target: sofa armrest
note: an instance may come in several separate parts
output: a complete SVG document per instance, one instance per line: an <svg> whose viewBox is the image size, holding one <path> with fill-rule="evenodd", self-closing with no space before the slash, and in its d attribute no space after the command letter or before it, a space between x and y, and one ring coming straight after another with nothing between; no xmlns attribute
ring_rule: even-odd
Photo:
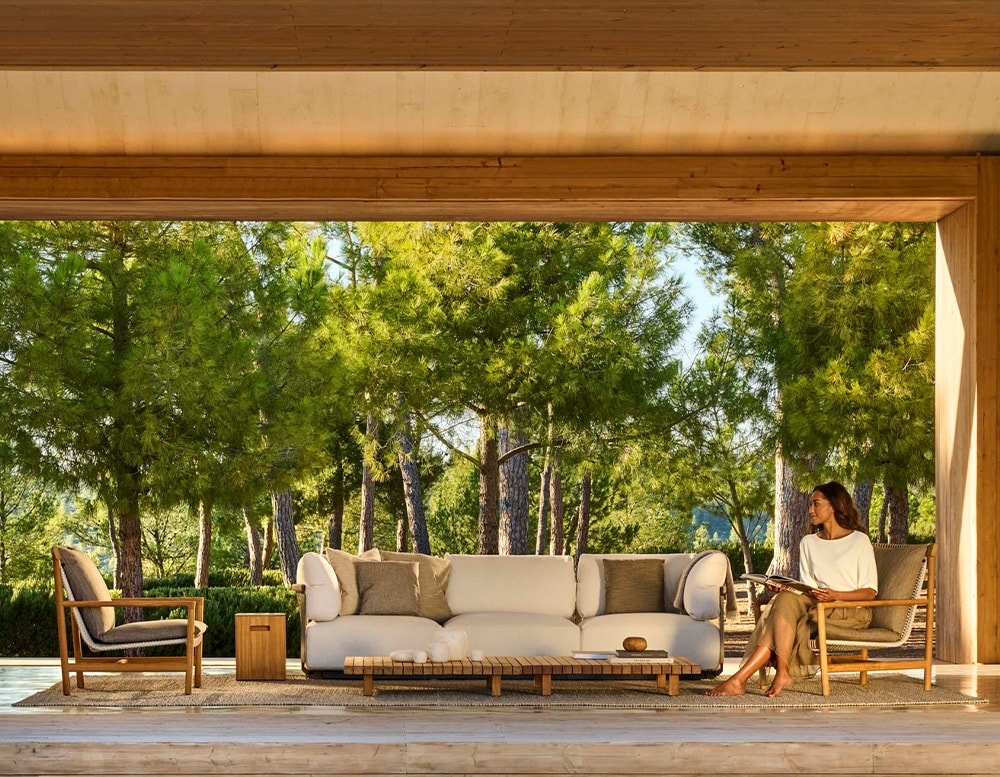
<svg viewBox="0 0 1000 777"><path fill-rule="evenodd" d="M683 596L683 608L689 616L697 620L713 620L722 616L722 604L725 600L720 597L720 590L725 590L729 568L728 558L723 553L711 553L696 561L688 573L684 583Z"/></svg>
<svg viewBox="0 0 1000 777"><path fill-rule="evenodd" d="M303 621L307 619L317 621L331 621L338 617L341 611L342 603L341 589L334 571L325 557L312 551L301 556L297 570L296 583L293 587L297 594Z"/></svg>

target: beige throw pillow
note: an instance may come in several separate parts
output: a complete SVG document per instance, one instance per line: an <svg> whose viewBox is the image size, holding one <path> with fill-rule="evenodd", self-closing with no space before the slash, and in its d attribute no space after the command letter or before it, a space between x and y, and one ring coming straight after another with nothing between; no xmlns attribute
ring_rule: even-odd
<svg viewBox="0 0 1000 777"><path fill-rule="evenodd" d="M366 551L360 557L337 549L327 548L325 554L337 577L341 589L342 603L340 615L350 615L357 614L359 606L359 593L355 568L355 564L362 560L378 561L379 557L377 549Z"/></svg>
<svg viewBox="0 0 1000 777"><path fill-rule="evenodd" d="M358 615L419 615L419 566L417 562L388 561L360 561L355 564L360 600Z"/></svg>
<svg viewBox="0 0 1000 777"><path fill-rule="evenodd" d="M387 551L381 551L380 556L383 561L395 561L416 562L419 566L419 595L420 615L441 622L445 621L453 615L447 602L446 592L450 571L450 565L447 559L422 554Z"/></svg>
<svg viewBox="0 0 1000 777"><path fill-rule="evenodd" d="M605 614L640 612L664 612L664 563L662 559L603 559L605 583Z"/></svg>

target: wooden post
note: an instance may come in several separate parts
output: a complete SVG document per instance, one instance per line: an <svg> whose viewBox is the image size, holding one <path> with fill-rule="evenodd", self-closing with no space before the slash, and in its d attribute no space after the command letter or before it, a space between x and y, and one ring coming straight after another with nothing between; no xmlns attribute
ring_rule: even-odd
<svg viewBox="0 0 1000 777"><path fill-rule="evenodd" d="M954 662L1000 663L1000 549L998 491L1000 484L1000 385L1000 311L996 305L1000 288L1000 157L980 157L976 200L938 221L938 255L936 279L936 364L937 534L941 563L938 569L938 658Z"/></svg>

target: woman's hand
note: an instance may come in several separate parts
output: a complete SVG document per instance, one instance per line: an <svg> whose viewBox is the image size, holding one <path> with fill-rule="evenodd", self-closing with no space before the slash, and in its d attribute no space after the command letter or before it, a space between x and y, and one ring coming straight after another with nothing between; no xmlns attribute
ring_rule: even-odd
<svg viewBox="0 0 1000 777"><path fill-rule="evenodd" d="M817 588L812 591L811 597L818 602L828 602L837 600L836 592L829 588Z"/></svg>

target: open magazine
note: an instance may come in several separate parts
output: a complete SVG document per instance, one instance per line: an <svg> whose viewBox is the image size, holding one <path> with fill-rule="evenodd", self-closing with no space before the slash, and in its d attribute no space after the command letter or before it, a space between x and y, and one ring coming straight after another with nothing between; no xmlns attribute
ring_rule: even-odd
<svg viewBox="0 0 1000 777"><path fill-rule="evenodd" d="M741 574L741 579L751 582L765 585L784 586L786 589L799 594L810 594L815 588L801 581L782 575L770 575L754 573Z"/></svg>

